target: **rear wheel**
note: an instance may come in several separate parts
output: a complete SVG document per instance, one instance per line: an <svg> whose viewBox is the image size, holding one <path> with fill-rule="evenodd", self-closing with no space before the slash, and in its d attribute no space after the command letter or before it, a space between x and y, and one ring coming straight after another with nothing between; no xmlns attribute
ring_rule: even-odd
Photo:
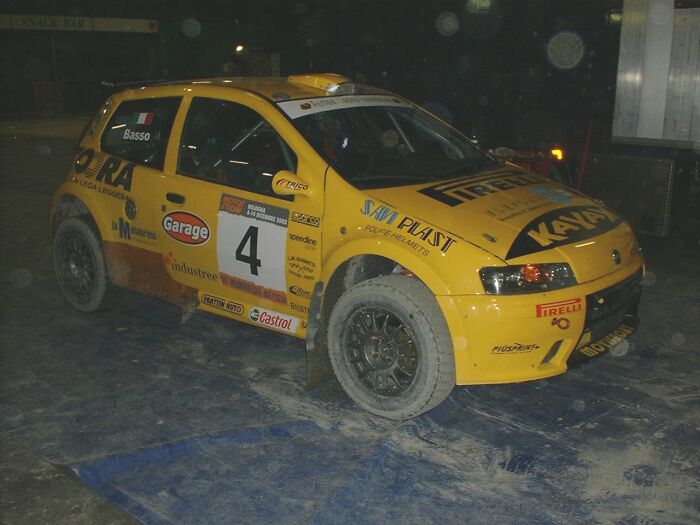
<svg viewBox="0 0 700 525"><path fill-rule="evenodd" d="M76 217L64 219L59 225L54 236L53 249L53 256L56 278L66 300L75 308L84 312L92 312L102 309L110 304L114 298L115 291L113 285L109 282L104 255L102 251L100 239L91 225Z"/></svg>
<svg viewBox="0 0 700 525"><path fill-rule="evenodd" d="M445 321L432 293L418 280L396 275L391 275L364 281L347 290L339 299L330 316L328 328L329 356L336 375L346 393L359 405L371 413L391 419L406 419L420 414L432 408L445 399L455 384L453 351L450 336Z"/></svg>

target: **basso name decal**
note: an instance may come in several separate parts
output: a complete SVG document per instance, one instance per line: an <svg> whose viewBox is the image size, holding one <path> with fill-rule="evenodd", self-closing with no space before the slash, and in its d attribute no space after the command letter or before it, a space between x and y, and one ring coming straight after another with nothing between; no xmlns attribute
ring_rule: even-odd
<svg viewBox="0 0 700 525"><path fill-rule="evenodd" d="M507 175L502 173L483 177L469 177L436 184L418 190L419 193L452 207L459 205L465 202L499 192L533 184L541 183L543 180L533 175L521 175L517 174Z"/></svg>
<svg viewBox="0 0 700 525"><path fill-rule="evenodd" d="M383 205L375 205L374 201L367 199L361 211L362 214L371 217L377 221L390 225L394 224L397 229L409 234L413 237L426 242L430 246L439 248L441 252L446 253L456 240L450 236L428 225L424 224L420 221L406 215L401 215L398 211Z"/></svg>
<svg viewBox="0 0 700 525"><path fill-rule="evenodd" d="M75 172L89 178L94 177L95 181L104 183L115 188L121 188L125 191L129 192L131 188L134 167L134 163L123 161L115 157L108 157L103 153L97 153L92 149L85 149L79 153L75 161L74 166Z"/></svg>
<svg viewBox="0 0 700 525"><path fill-rule="evenodd" d="M590 205L592 206L574 206L556 209L539 216L526 225L516 238L506 256L509 259L553 248L559 246L587 239L611 230L624 221L606 209Z"/></svg>
<svg viewBox="0 0 700 525"><path fill-rule="evenodd" d="M151 136L151 132L142 132L131 130L126 127L122 138L125 140L146 141L150 140Z"/></svg>
<svg viewBox="0 0 700 525"><path fill-rule="evenodd" d="M290 333L295 333L298 325L298 318L262 308L258 307L255 307L250 310L249 316L250 320L256 323Z"/></svg>
<svg viewBox="0 0 700 525"><path fill-rule="evenodd" d="M206 243L210 236L210 230L207 224L199 217L189 212L177 211L169 213L163 217L162 224L164 230L170 237L183 244L190 245L200 245Z"/></svg>

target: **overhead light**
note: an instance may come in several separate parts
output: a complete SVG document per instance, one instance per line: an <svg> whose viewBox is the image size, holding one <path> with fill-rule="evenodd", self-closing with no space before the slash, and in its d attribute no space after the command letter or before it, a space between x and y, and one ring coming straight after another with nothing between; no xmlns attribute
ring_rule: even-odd
<svg viewBox="0 0 700 525"><path fill-rule="evenodd" d="M245 50L245 46L242 44L237 44L234 49L235 53L240 54L242 54Z"/></svg>

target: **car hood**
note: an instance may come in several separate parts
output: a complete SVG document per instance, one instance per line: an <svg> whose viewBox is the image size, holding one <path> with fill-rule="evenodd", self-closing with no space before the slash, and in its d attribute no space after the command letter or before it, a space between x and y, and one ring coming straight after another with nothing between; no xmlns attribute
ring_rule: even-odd
<svg viewBox="0 0 700 525"><path fill-rule="evenodd" d="M575 252L570 248L596 244L585 241L614 230L624 245L623 250L631 253L636 240L625 221L602 204L580 193L532 173L507 166L501 169L475 175L427 184L370 190L365 190L370 196L392 206L406 215L397 226L416 236L427 223L488 251L505 261L522 262L541 258L542 252L557 250L560 260L568 261L585 252ZM609 241L602 247L609 256ZM585 255L593 255L589 249Z"/></svg>

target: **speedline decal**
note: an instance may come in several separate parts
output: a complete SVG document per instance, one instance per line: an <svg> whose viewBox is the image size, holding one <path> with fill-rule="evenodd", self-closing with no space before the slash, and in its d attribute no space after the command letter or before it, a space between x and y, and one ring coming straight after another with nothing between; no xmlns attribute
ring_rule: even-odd
<svg viewBox="0 0 700 525"><path fill-rule="evenodd" d="M553 210L539 216L526 225L518 235L512 245L505 259L510 259L587 239L611 230L624 221L606 209L590 205L592 206L574 206L561 208Z"/></svg>

